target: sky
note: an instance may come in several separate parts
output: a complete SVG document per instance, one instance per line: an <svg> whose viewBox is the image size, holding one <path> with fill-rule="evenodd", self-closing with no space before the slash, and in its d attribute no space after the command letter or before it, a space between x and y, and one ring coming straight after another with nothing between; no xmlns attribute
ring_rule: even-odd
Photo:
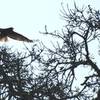
<svg viewBox="0 0 100 100"><path fill-rule="evenodd" d="M61 7L61 3L62 1L65 7L67 3L69 6L69 8L73 8L74 2L76 2L76 5L79 7L86 6L90 4L93 8L98 9L100 9L100 0L0 0L0 28L4 28L13 27L15 31L33 40L37 40L38 39L42 41L50 46L50 41L53 40L49 37L42 35L39 34L40 31L44 33L45 25L47 25L48 31L51 32L55 31L56 30L61 30L64 25L64 21L62 19L60 15L61 14L60 10L62 9ZM23 42L13 41L15 40L10 40L10 41L6 43L1 43L0 41L0 45L5 45L19 49L21 48L23 51L22 46L23 48ZM30 46L32 44L27 44L27 46ZM80 71L80 74L85 74ZM81 78L81 77L82 76L78 77Z"/></svg>
<svg viewBox="0 0 100 100"><path fill-rule="evenodd" d="M15 31L33 40L37 40L38 39L49 46L49 48L52 44L51 45L52 38L47 36L42 35L38 32L44 32L45 28L45 25L47 25L47 28L49 32L54 32L56 30L61 30L64 25L65 24L63 18L59 15L61 14L60 10L62 10L61 4L62 2L65 7L68 3L70 9L74 7L74 2L75 2L77 6L81 8L83 5L86 6L90 4L93 8L98 9L100 9L100 5L99 0L0 0L0 28L4 28L13 27ZM0 42L0 45L4 45L12 47L16 49L21 49L23 51L24 46L22 42L11 40L9 42L5 43ZM25 44L29 47L31 47L32 44L27 43ZM54 38L53 41L55 40Z"/></svg>
<svg viewBox="0 0 100 100"><path fill-rule="evenodd" d="M45 35L40 35L39 31L43 32L45 28L43 27L46 25L47 25L48 31L52 32L56 30L61 30L64 24L64 22L61 17L60 14L61 14L60 10L62 9L61 6L62 1L64 5L68 4L70 8L73 8L73 2L77 2L75 3L80 7L84 5L87 6L89 4L93 6L95 8L99 9L99 0L0 0L0 28L4 28L13 27L15 31L21 33L21 34L26 36L34 40L38 39L44 41L44 42L50 40L51 42L50 38L43 36ZM19 48L20 45L24 45L22 44L24 43L11 40L7 43L3 43L4 46L4 44L11 45L15 45L16 43L16 47Z"/></svg>
<svg viewBox="0 0 100 100"><path fill-rule="evenodd" d="M44 26L46 25L48 26L48 30L52 31L59 28L60 26L61 28L59 17L59 12L61 1L62 0L0 0L0 13L1 11L0 18L0 26L1 28L14 27L15 31L20 33L24 35L29 37L29 38L33 39L42 38L38 36L39 32L40 31L44 31Z"/></svg>
<svg viewBox="0 0 100 100"><path fill-rule="evenodd" d="M60 16L61 14L60 10L62 10L61 4L62 2L65 7L68 3L70 9L74 7L74 2L76 2L76 5L79 7L86 6L90 4L93 8L98 9L100 9L100 5L99 0L0 0L0 28L4 28L13 27L15 31L33 40L37 40L38 39L42 41L49 46L51 46L50 43L50 41L53 39L50 37L48 37L40 34L39 32L44 32L45 30L45 25L47 25L47 28L49 32L54 32L56 30L61 30L65 23L64 22L63 18ZM4 43L0 42L0 45L5 45L19 49L22 49L23 45L23 42L16 41L12 40L8 41L10 42ZM32 44L26 44L29 46ZM54 39L53 40L54 42Z"/></svg>

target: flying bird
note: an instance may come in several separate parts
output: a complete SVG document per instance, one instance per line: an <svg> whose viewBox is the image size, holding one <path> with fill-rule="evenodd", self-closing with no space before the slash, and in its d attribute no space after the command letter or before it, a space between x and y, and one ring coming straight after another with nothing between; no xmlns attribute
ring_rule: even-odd
<svg viewBox="0 0 100 100"><path fill-rule="evenodd" d="M4 41L4 42L8 41L8 37L14 39L15 40L27 42L33 42L33 41L22 35L12 30L14 29L11 27L9 28L4 28L6 29L0 28L0 41Z"/></svg>

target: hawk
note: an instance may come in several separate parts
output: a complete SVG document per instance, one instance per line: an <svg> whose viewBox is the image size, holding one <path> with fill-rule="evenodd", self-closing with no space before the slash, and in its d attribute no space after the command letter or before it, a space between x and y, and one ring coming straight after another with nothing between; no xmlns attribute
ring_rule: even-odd
<svg viewBox="0 0 100 100"><path fill-rule="evenodd" d="M14 39L15 40L27 42L33 42L33 41L22 35L12 30L14 29L11 27L10 28L6 28L4 29L0 28L0 41L4 41L4 42L8 41L8 37Z"/></svg>

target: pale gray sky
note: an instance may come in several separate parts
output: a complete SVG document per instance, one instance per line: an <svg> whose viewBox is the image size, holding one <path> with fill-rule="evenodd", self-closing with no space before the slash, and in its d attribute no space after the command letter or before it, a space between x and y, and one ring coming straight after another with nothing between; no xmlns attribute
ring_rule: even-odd
<svg viewBox="0 0 100 100"><path fill-rule="evenodd" d="M59 27L60 23L59 22L59 12L61 0L0 0L0 27L8 27L12 26L14 27L16 31L21 32L26 34L24 35L28 35L32 38L33 38L35 37L31 35L37 34L40 29L42 31L44 29L44 25L48 25L48 29L49 27L52 31L53 30Z"/></svg>
<svg viewBox="0 0 100 100"><path fill-rule="evenodd" d="M65 6L68 2L70 8L72 8L73 4L73 1L75 1L77 5L81 7L83 5L87 6L89 4L96 8L99 8L99 0L0 0L0 27L4 28L9 27L14 27L16 31L26 36L27 36L32 39L37 39L37 38L41 39L44 37L40 36L39 38L39 31L43 31L44 30L44 26L47 25L48 27L48 31L52 31L51 32L57 29L58 30L60 30L62 28L63 24L63 20L61 20L60 12L61 8L61 2L65 3ZM12 44L12 41L8 41L11 42ZM15 44L15 41L14 42Z"/></svg>
<svg viewBox="0 0 100 100"><path fill-rule="evenodd" d="M48 27L48 31L54 32L52 31L56 30L61 30L62 26L64 25L63 20L61 20L60 12L61 8L61 2L63 1L64 5L68 4L70 8L73 8L73 1L75 1L77 6L79 7L86 6L90 4L93 8L100 9L100 0L5 0L0 0L0 28L14 27L16 31L24 35L29 37L31 39L40 39L44 41L45 41L46 44L49 44L48 40L50 40L50 38L45 37L41 35L39 35L39 31L44 31L44 26L47 25ZM14 46L15 48L19 48L23 47L23 44L24 43L11 40L12 41L10 41L6 43L1 43L0 41L0 45L5 44L10 46ZM80 70L80 74L82 74L82 73ZM83 74L84 75L85 75L84 71ZM81 75L79 78L81 79ZM30 44L27 45L30 46ZM79 80L78 83L79 85ZM79 69L81 70L83 69Z"/></svg>
<svg viewBox="0 0 100 100"><path fill-rule="evenodd" d="M61 2L63 0L0 0L0 27L4 28L9 27L14 27L16 31L26 36L27 36L32 39L37 39L37 38L41 39L44 37L40 36L39 35L39 31L44 31L44 26L46 25L48 26L48 30L52 31L56 29L59 29L62 25L60 24L61 22L59 14L59 11L61 7L60 8ZM8 44L6 42L7 46L9 44L11 44L9 45L17 43L16 46L17 48L17 45L19 49L19 42L21 46L22 43L21 42L13 41L14 42L10 41L9 42Z"/></svg>

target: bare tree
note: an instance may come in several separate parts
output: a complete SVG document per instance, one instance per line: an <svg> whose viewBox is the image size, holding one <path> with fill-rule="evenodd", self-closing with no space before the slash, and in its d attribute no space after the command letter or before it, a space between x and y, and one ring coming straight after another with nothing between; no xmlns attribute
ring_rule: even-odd
<svg viewBox="0 0 100 100"><path fill-rule="evenodd" d="M27 48L26 52L28 50L30 52L27 52L25 54L17 52L18 53L12 52L10 48L6 47L0 47L0 100L35 100L32 98L35 98L35 94L36 92L33 93L33 88L32 90L33 84L35 84L35 80L33 79L37 76L34 73L35 69L34 71L34 66L32 66L33 62L35 62L37 58L38 60L40 59L39 56L41 54L42 50L43 49L41 49L36 52L35 49L38 47L35 45L34 44L31 52ZM28 59L28 61L26 60ZM26 62L27 61L27 64Z"/></svg>
<svg viewBox="0 0 100 100"><path fill-rule="evenodd" d="M54 45L54 49L46 48L48 52L48 59L42 59L41 63L45 66L44 73L45 71L45 77L49 78L48 79L47 84L51 83L48 81L52 80L52 84L57 86L63 90L63 92L59 90L60 91L57 91L52 95L58 100L83 100L89 100L93 98L96 93L100 88L100 70L99 66L96 62L95 56L93 55L92 50L90 50L92 44L94 43L99 45L100 39L100 12L99 10L97 11L93 9L92 9L90 5L86 8L79 9L75 3L75 8L73 9L69 9L68 5L66 10L65 7L61 7L63 8L61 12L64 19L66 23L65 27L62 29L62 33L60 32L51 33L47 31L47 27L45 27L45 31L44 34L54 36L52 37L58 38L58 42L57 45ZM78 77L76 77L76 73L78 73L77 71L81 72L85 70L86 68L87 70L87 72L83 72L88 74L84 76L83 77L84 81L78 82L80 83L78 87L75 83ZM99 52L99 48L95 48L95 45L92 45L92 49L94 49ZM80 68L82 68L82 70L76 70ZM62 92L64 94L59 94ZM60 40L60 44L59 42Z"/></svg>
<svg viewBox="0 0 100 100"><path fill-rule="evenodd" d="M94 43L99 45L100 40L100 11L97 11L93 9L89 6L86 8L79 9L75 4L75 9L69 9L68 6L66 10L64 6L61 13L66 23L65 27L62 30L62 32L57 32L51 33L47 31L47 27L45 27L45 31L44 34L46 35L50 35L54 37L58 40L57 44L53 44L53 49L49 48L42 44L39 48L37 45L33 45L32 49L30 50L26 47L29 53L25 55L19 53L16 54L10 51L12 50L7 48L3 47L0 48L0 99L3 100L89 100L93 99L97 100L100 98L99 93L100 95L99 89L100 91L100 71L99 64L97 64L97 60L93 54L91 49L90 49L92 44ZM77 79L80 77L79 72L83 72L84 70L86 71L82 77L83 80L76 84ZM38 66L39 70L40 68L40 73L36 76L35 73L34 66ZM98 54L99 52L99 48L95 48L93 44L93 48L98 49ZM93 96L97 93L98 94L96 98ZM29 62L27 62L27 59L30 59Z"/></svg>

